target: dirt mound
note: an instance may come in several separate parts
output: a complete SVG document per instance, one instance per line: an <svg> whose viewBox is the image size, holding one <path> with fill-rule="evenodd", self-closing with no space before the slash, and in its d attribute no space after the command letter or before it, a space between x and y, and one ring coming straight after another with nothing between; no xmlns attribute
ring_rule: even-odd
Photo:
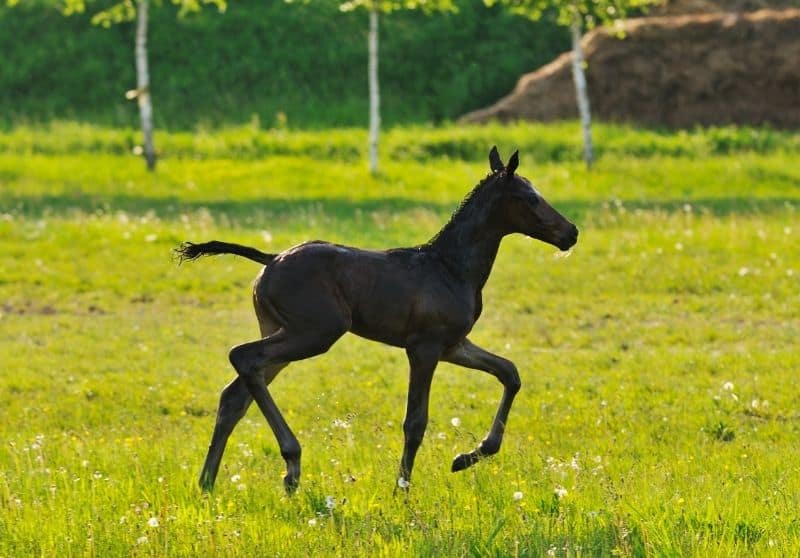
<svg viewBox="0 0 800 558"><path fill-rule="evenodd" d="M650 14L655 15L677 15L697 13L752 11L767 9L794 7L800 6L799 0L670 0L663 6L655 8Z"/></svg>
<svg viewBox="0 0 800 558"><path fill-rule="evenodd" d="M625 38L621 40L612 32L601 28L588 34L582 43L588 63L587 80L593 115L601 119L673 127L731 124L772 125L785 128L800 128L800 9L771 10L650 17L628 20L625 25ZM465 115L461 121L472 122L530 120L544 121L578 117L571 71L571 53L566 53L542 68L521 78L512 92L492 106Z"/></svg>

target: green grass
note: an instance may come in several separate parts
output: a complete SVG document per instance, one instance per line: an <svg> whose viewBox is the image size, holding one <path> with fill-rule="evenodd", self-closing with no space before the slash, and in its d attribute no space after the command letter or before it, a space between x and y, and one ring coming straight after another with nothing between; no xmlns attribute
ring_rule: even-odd
<svg viewBox="0 0 800 558"><path fill-rule="evenodd" d="M542 125L525 123L506 126L496 124L484 126L443 127L415 126L391 128L381 136L382 153L390 159L423 161L442 157L475 161L484 157L488 146L498 142L505 147L519 149L528 157L539 162L578 161L582 156L582 146L574 122ZM201 127L193 132L155 132L155 145L163 158L220 159L259 159L270 156L303 156L341 161L356 161L366 157L367 133L358 129L342 129L319 132L288 131L280 128L264 129L257 119L247 125L210 130ZM693 158L740 153L800 153L800 132L731 126L675 132L637 130L625 125L596 124L594 128L599 156L645 158L657 156ZM45 127L18 126L0 136L0 152L22 155L100 154L122 155L131 153L141 140L137 129L113 129L72 122L53 122Z"/></svg>
<svg viewBox="0 0 800 558"><path fill-rule="evenodd" d="M698 131L680 136L601 126L608 148L591 175L572 157L545 158L529 147L537 141L575 146L570 126L499 128L398 129L387 134L387 152L410 155L385 158L381 177L371 178L361 157L360 132L286 133L286 145L332 145L326 156L303 148L236 154L225 134L161 136L161 145L187 147L166 154L156 175L146 174L141 160L108 148L122 132L84 129L78 147L50 149L70 142L63 129L0 134L0 556L277 556L597 556L792 556L800 554L800 473L796 453L800 424L800 317L799 177L797 135L727 129L728 137L781 137L767 149L740 143L728 153L706 147L718 131ZM304 447L302 487L291 499L282 492L283 463L272 435L254 407L231 438L215 492L204 496L195 486L213 424L219 390L235 375L227 361L227 348L258 336L248 292L258 267L243 259L220 258L176 266L169 251L182 240L226 239L277 251L312 237L373 248L421 243L434 234L464 194L487 172L485 152L492 143L523 146L520 171L583 230L570 258L554 258L554 248L519 237L506 239L484 294L485 312L470 338L517 362L523 382L500 454L459 475L449 473L450 460L484 436L500 398L501 387L489 376L441 364L434 382L429 426L408 497L394 495L408 367L403 352L348 336L322 357L294 364L279 376L271 390ZM451 142L446 153L427 147Z"/></svg>

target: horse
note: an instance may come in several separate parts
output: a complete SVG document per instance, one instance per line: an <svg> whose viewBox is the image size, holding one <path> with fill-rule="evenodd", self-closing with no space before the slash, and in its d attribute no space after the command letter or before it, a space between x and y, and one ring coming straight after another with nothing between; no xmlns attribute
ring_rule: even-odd
<svg viewBox="0 0 800 558"><path fill-rule="evenodd" d="M409 486L416 455L427 427L430 386L438 362L443 361L492 374L503 385L503 394L487 437L472 451L455 456L451 471L460 471L499 451L512 403L522 384L515 364L472 343L467 337L483 311L482 290L492 269L501 241L507 235L517 232L568 251L578 241L578 228L547 203L530 181L516 173L519 162L518 150L504 165L495 146L489 153L490 173L471 190L441 230L430 241L414 247L372 251L315 240L300 244L278 254L269 254L248 246L218 241L199 243L185 242L175 249L180 262L208 255L230 254L242 256L263 265L253 285L253 302L262 338L233 347L228 357L238 376L222 390L214 430L199 482L201 489L212 490L229 436L254 399L276 437L286 468L283 484L289 494L298 488L302 448L267 389L278 373L290 363L325 353L346 332L405 350L410 366L406 411L403 423L404 442L397 483L402 489Z"/></svg>

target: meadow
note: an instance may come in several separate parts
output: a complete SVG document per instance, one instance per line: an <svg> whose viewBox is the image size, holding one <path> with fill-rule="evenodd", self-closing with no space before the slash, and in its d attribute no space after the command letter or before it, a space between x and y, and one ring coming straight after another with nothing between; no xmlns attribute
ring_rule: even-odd
<svg viewBox="0 0 800 558"><path fill-rule="evenodd" d="M294 132L243 128L156 135L163 156L154 175L131 153L135 132L65 124L0 132L0 556L800 556L800 466L796 457L800 427L800 242L800 134L733 128L672 133L599 125L600 159L592 173L582 168L575 123L473 128L396 128L385 134L381 175L369 176L364 157L365 131ZM176 265L170 250L183 240L227 239L274 252L314 237L371 248L421 244L434 235L461 199L488 171L486 153L495 142L503 156L520 147L520 172L581 229L579 243L567 258L551 247L519 236L506 238L484 293L484 312L470 339L516 362L523 380L500 453L460 474L449 473L451 459L484 437L502 392L498 382L485 374L441 364L433 383L430 421L408 494L395 494L407 379L405 353L347 335L326 355L294 364L279 375L270 390L304 448L301 487L291 498L282 491L284 465L273 436L254 406L231 437L215 491L202 494L196 483L211 433L220 389L235 376L226 358L229 347L258 337L249 291L259 266L241 258L223 257Z"/></svg>

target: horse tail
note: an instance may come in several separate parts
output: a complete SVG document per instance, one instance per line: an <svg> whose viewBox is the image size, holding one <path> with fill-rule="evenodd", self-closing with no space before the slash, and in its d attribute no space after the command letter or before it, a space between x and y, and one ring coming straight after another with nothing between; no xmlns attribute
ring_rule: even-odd
<svg viewBox="0 0 800 558"><path fill-rule="evenodd" d="M232 254L242 256L261 264L266 265L272 261L276 256L276 254L268 254L254 248L237 244L218 241L208 241L210 242L196 244L191 242L185 242L173 250L181 263L185 260L194 260L202 256L226 254Z"/></svg>

